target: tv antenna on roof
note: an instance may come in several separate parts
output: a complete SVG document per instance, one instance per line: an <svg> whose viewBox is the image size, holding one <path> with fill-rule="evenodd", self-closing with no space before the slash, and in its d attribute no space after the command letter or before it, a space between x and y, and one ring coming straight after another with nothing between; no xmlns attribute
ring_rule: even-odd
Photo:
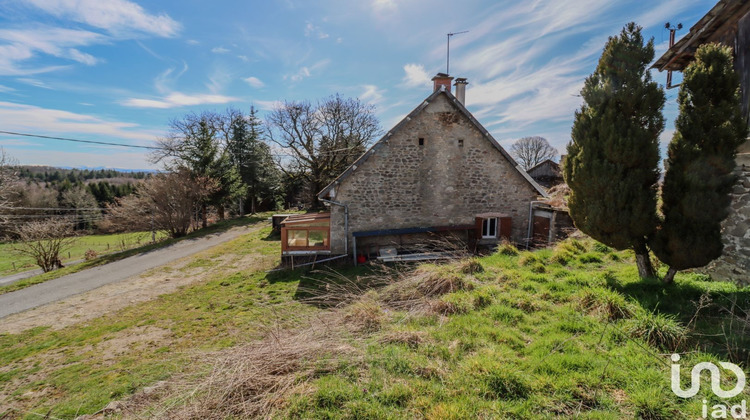
<svg viewBox="0 0 750 420"><path fill-rule="evenodd" d="M447 34L447 59L446 70L446 74L450 74L449 70L450 54L450 38L455 35L461 34L469 32L468 30L466 31L456 32Z"/></svg>

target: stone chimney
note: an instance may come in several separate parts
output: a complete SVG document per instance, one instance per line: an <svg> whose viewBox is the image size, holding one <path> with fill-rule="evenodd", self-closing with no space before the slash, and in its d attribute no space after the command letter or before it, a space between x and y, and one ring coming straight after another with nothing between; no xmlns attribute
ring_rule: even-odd
<svg viewBox="0 0 750 420"><path fill-rule="evenodd" d="M461 104L465 106L465 100L466 86L468 83L466 78L456 78L454 86L455 86L455 95L457 99Z"/></svg>
<svg viewBox="0 0 750 420"><path fill-rule="evenodd" d="M451 90L451 83L454 78L444 73L439 73L431 79L434 83L434 91L443 90L450 92Z"/></svg>

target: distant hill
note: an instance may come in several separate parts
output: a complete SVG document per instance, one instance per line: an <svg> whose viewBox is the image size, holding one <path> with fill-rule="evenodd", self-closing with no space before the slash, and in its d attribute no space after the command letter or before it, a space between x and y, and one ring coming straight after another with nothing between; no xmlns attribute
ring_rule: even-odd
<svg viewBox="0 0 750 420"><path fill-rule="evenodd" d="M112 180L117 179L119 184L122 179L131 180L138 180L143 179L153 174L158 172L154 170L133 170L129 169L93 168L51 167L49 166L24 165L19 167L18 174L22 179L31 179L40 182L60 182L66 179L72 183L80 182L89 183L93 180Z"/></svg>

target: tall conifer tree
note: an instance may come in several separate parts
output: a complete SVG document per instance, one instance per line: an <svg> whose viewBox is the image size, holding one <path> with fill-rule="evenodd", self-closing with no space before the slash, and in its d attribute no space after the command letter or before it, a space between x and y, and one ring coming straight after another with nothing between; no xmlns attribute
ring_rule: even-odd
<svg viewBox="0 0 750 420"><path fill-rule="evenodd" d="M641 278L653 276L647 245L649 236L654 232L658 221L656 213L656 187L659 176L657 167L659 159L658 140L664 125L662 110L665 100L664 92L651 78L647 68L654 56L653 38L644 44L641 27L629 22L618 36L609 38L595 72L586 79L582 92L584 103L576 113L572 133L572 141L568 146L568 155L564 168L564 176L571 189L569 200L570 213L578 228L592 237L617 249L634 249Z"/></svg>
<svg viewBox="0 0 750 420"><path fill-rule="evenodd" d="M727 216L731 200L730 193L736 179L733 173L737 148L746 140L747 126L741 112L739 90L739 79L734 70L731 48L713 44L699 46L694 60L685 70L678 98L680 113L675 123L676 130L668 149L667 171L662 189L662 212L663 220L651 244L654 252L660 260L670 266L664 282L672 282L676 271L703 266L721 255L723 248L721 239L720 224Z"/></svg>

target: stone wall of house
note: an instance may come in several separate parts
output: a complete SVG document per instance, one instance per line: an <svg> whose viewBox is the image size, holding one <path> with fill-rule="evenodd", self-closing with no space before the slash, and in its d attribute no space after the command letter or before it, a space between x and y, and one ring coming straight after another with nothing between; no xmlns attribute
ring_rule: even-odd
<svg viewBox="0 0 750 420"><path fill-rule="evenodd" d="M404 228L474 224L476 214L489 212L504 213L512 218L512 240L524 241L527 232L529 205L539 194L474 125L450 103L447 95L440 94L420 113L396 132L336 188L335 201L349 204L349 232ZM344 253L344 210L338 206L332 206L331 231L332 253ZM424 139L424 145L419 145L419 138ZM350 235L349 247L353 246Z"/></svg>
<svg viewBox="0 0 750 420"><path fill-rule="evenodd" d="M750 158L747 163L738 165L737 171L739 178L732 193L733 198L729 217L722 224L724 251L722 256L708 265L703 271L711 275L714 279L730 280L743 285L750 285Z"/></svg>

